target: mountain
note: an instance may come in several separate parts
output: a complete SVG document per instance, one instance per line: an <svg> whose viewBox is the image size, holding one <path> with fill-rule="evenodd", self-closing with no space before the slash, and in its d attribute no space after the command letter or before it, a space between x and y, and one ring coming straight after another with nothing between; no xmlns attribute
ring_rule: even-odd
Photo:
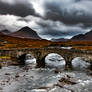
<svg viewBox="0 0 92 92"><path fill-rule="evenodd" d="M9 34L12 33L8 30L2 30L1 32L4 34Z"/></svg>
<svg viewBox="0 0 92 92"><path fill-rule="evenodd" d="M70 39L73 40L83 40L92 41L92 30L84 34L80 34L75 36Z"/></svg>
<svg viewBox="0 0 92 92"><path fill-rule="evenodd" d="M10 35L14 37L24 38L37 39L41 39L35 31L28 27L25 27L19 30L20 31L14 32Z"/></svg>
<svg viewBox="0 0 92 92"><path fill-rule="evenodd" d="M57 39L53 39L55 38L51 39L51 41L56 42L64 41L68 41L68 39L61 38Z"/></svg>

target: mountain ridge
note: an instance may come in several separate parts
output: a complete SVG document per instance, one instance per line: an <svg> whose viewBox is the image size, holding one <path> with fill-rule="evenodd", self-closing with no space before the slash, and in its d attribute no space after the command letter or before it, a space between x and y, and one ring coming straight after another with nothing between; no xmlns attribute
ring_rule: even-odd
<svg viewBox="0 0 92 92"><path fill-rule="evenodd" d="M92 41L92 30L84 34L80 34L75 36L70 39L73 40L83 40Z"/></svg>

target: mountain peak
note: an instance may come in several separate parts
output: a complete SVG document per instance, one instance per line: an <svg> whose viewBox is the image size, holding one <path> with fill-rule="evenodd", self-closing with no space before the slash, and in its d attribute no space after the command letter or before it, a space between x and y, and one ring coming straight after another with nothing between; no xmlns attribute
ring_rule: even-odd
<svg viewBox="0 0 92 92"><path fill-rule="evenodd" d="M17 32L21 31L22 32L33 32L37 34L36 31L35 31L27 26L24 27L17 31Z"/></svg>
<svg viewBox="0 0 92 92"><path fill-rule="evenodd" d="M37 31L35 31L30 28L26 26L22 28L18 31L11 34L11 36L19 37L22 38L26 38L37 39L41 39L36 32Z"/></svg>
<svg viewBox="0 0 92 92"><path fill-rule="evenodd" d="M32 29L27 26L24 27L20 29L24 29L29 30Z"/></svg>

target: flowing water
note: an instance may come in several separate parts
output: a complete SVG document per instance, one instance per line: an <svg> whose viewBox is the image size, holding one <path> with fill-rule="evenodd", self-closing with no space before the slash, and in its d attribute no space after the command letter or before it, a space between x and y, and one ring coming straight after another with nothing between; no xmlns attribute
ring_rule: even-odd
<svg viewBox="0 0 92 92"><path fill-rule="evenodd" d="M92 76L88 73L90 72L88 68L86 68L90 66L90 64L86 62L81 60L81 58L76 58L72 61L73 69L74 70L64 70L65 65L65 61L64 60L60 55L53 53L47 56L45 60L46 62L46 68L35 68L36 63L36 59L26 60L26 65L24 66L12 66L4 67L1 69L0 70L0 92L92 92ZM63 77L67 76L67 75L73 78L76 82L76 84L74 85L68 84L64 84L64 86L62 88L58 86L54 86L58 81L59 80ZM57 73L55 73L55 71L57 68L61 70L63 72Z"/></svg>

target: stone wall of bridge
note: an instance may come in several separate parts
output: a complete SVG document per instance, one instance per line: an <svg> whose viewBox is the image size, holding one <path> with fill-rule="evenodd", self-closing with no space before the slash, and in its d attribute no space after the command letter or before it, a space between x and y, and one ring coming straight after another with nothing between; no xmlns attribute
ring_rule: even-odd
<svg viewBox="0 0 92 92"><path fill-rule="evenodd" d="M34 48L35 49L20 49L6 50L0 50L0 56L9 56L13 58L14 60L14 58L18 58L20 56L24 54L30 54L36 58L37 62L37 67L45 67L45 59L48 54L52 53L56 53L60 55L65 59L66 63L66 67L70 67L71 69L71 62L74 58L79 57L83 58L84 60L88 62L92 62L92 52L88 51L75 50L69 49L71 50L59 48L42 48L38 49Z"/></svg>

